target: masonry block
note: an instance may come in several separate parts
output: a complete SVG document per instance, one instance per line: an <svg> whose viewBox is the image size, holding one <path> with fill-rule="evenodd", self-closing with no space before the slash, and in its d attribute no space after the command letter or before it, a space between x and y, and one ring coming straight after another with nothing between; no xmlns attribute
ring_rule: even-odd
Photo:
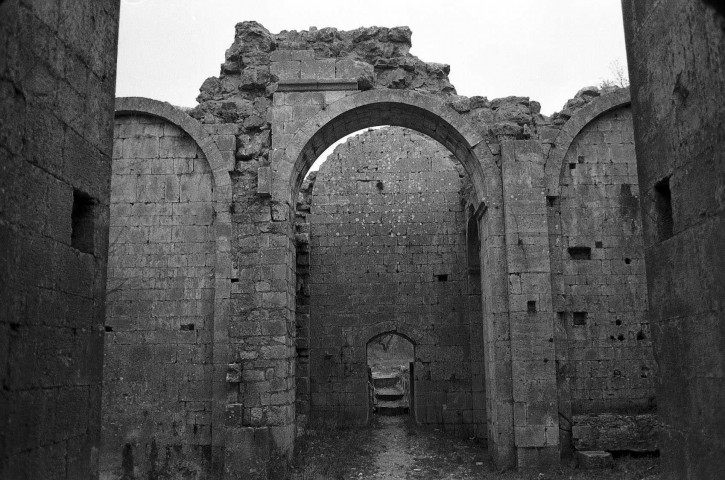
<svg viewBox="0 0 725 480"><path fill-rule="evenodd" d="M578 468L586 470L609 469L614 468L614 462L611 453L604 451L577 451L575 456Z"/></svg>

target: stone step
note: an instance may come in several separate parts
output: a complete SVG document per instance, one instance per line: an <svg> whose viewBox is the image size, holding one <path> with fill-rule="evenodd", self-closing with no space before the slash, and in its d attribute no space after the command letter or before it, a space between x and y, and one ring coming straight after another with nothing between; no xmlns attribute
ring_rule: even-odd
<svg viewBox="0 0 725 480"><path fill-rule="evenodd" d="M405 392L402 386L393 386L395 387L390 387L374 388L374 392L376 396L404 396Z"/></svg>
<svg viewBox="0 0 725 480"><path fill-rule="evenodd" d="M604 451L577 451L575 456L577 462L578 468L588 470L596 469L613 468L614 464L611 453Z"/></svg>

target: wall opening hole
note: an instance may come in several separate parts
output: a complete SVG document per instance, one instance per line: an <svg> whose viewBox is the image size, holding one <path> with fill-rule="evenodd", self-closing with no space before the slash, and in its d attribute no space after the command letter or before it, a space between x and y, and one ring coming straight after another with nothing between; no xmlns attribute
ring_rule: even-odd
<svg viewBox="0 0 725 480"><path fill-rule="evenodd" d="M113 327L109 326L106 325L105 328L105 332L113 332Z"/></svg>
<svg viewBox="0 0 725 480"><path fill-rule="evenodd" d="M569 163L569 169L571 170L575 169L577 164L575 163Z"/></svg>
<svg viewBox="0 0 725 480"><path fill-rule="evenodd" d="M587 321L587 316L588 316L587 312L573 312L573 324L576 326L581 326L586 325Z"/></svg>
<svg viewBox="0 0 725 480"><path fill-rule="evenodd" d="M620 341L624 341L625 337L623 334L619 334L617 337L618 340Z"/></svg>
<svg viewBox="0 0 725 480"><path fill-rule="evenodd" d="M382 191L384 188L384 183L381 181L377 181L376 184L376 188L380 191Z"/></svg>
<svg viewBox="0 0 725 480"><path fill-rule="evenodd" d="M629 258L625 258L625 264L629 265L630 263L631 265L631 259Z"/></svg>
<svg viewBox="0 0 725 480"><path fill-rule="evenodd" d="M89 195L79 190L74 189L73 194L72 221L71 246L82 252L94 254L94 234L95 206L97 202Z"/></svg>
<svg viewBox="0 0 725 480"><path fill-rule="evenodd" d="M446 274L439 274L435 276L438 282L447 282L448 278L448 275Z"/></svg>
<svg viewBox="0 0 725 480"><path fill-rule="evenodd" d="M192 331L195 329L195 325L192 323L188 323L190 324L181 324L180 326L180 330L183 331Z"/></svg>
<svg viewBox="0 0 725 480"><path fill-rule="evenodd" d="M597 249L603 248L603 242L601 241L595 241L595 248L599 248Z"/></svg>
<svg viewBox="0 0 725 480"><path fill-rule="evenodd" d="M636 339L638 340L642 340L646 339L646 336L642 330L640 330L636 335Z"/></svg>
<svg viewBox="0 0 725 480"><path fill-rule="evenodd" d="M666 177L655 185L654 189L655 201L655 209L657 229L659 241L663 241L669 238L673 235L673 221L672 200L669 177Z"/></svg>
<svg viewBox="0 0 725 480"><path fill-rule="evenodd" d="M568 252L571 258L575 260L591 260L591 247L576 246L578 247L569 247Z"/></svg>
<svg viewBox="0 0 725 480"><path fill-rule="evenodd" d="M237 278L232 278L230 279L231 283L238 283L239 281L239 279Z"/></svg>
<svg viewBox="0 0 725 480"><path fill-rule="evenodd" d="M615 324L619 326L620 325L622 324L622 321L619 319L618 318L615 322Z"/></svg>
<svg viewBox="0 0 725 480"><path fill-rule="evenodd" d="M537 311L536 305L536 301L528 301L527 304L527 311L529 314L536 313Z"/></svg>
<svg viewBox="0 0 725 480"><path fill-rule="evenodd" d="M579 164L583 164L585 159L585 157L581 155L579 157L578 155L577 161Z"/></svg>

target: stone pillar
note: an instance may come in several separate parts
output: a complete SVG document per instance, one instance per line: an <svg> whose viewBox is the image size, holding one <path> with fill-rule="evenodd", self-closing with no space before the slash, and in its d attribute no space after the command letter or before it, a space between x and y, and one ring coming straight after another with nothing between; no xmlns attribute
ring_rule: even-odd
<svg viewBox="0 0 725 480"><path fill-rule="evenodd" d="M505 232L505 246L508 274L508 306L509 310L514 437L518 469L539 468L559 464L559 427L557 407L553 313L551 296L550 263L544 172L544 159L540 144L533 140L502 140L501 147Z"/></svg>
<svg viewBox="0 0 725 480"><path fill-rule="evenodd" d="M497 469L508 469L516 467L516 455L514 443L510 337L508 311L507 274L504 229L503 205L492 199L490 203L479 206L476 212L480 238L481 291L484 351L485 386L488 448ZM501 178L486 177L491 192L501 192Z"/></svg>
<svg viewBox="0 0 725 480"><path fill-rule="evenodd" d="M229 479L240 475L250 479L277 478L284 473L284 466L291 457L294 437L294 290L293 263L295 258L291 235L291 220L287 205L272 205L269 199L261 197L249 205L245 220L238 224L236 261L239 281L232 284L232 312L229 328L230 354L234 363L230 364L229 380L234 380L236 370L239 374L238 382L231 381L227 396L225 473Z"/></svg>
<svg viewBox="0 0 725 480"><path fill-rule="evenodd" d="M286 463L291 459L295 434L294 419L295 386L294 305L295 279L294 275L295 255L291 211L287 203L273 200L271 189L271 171L269 165L261 165L256 173L256 184L247 182L241 192L234 191L233 235L232 255L238 281L231 283L231 314L228 329L231 361L227 377L226 435L225 442L225 478L242 477L252 479L284 478Z"/></svg>
<svg viewBox="0 0 725 480"><path fill-rule="evenodd" d="M657 388L658 411L663 427L660 443L664 479L716 479L725 476L725 251L723 241L725 234L725 105L725 10L722 2L697 0L663 0L659 2L624 0L622 4L630 72L635 140L643 225L650 315L655 355L659 365Z"/></svg>

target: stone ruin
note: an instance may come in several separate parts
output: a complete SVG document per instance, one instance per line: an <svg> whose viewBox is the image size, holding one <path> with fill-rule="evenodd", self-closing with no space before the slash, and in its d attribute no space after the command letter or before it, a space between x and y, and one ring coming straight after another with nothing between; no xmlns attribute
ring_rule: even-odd
<svg viewBox="0 0 725 480"><path fill-rule="evenodd" d="M425 63L410 54L411 32L406 28L325 29L272 34L255 22L239 23L219 76L205 80L196 107L187 112L143 98L117 100L111 200L101 471L110 479L132 471L194 471L201 477L222 465L250 477L268 469L269 458L290 456L295 436L310 422L362 425L370 419L365 348L371 339L392 331L414 344L414 419L463 435L486 439L501 468L554 464L575 450L656 450L654 374L629 91L585 87L552 118L541 115L539 104L526 97L459 97L448 80L449 66ZM396 125L360 134L338 147L318 171L304 179L316 156L345 134L377 125Z"/></svg>
<svg viewBox="0 0 725 480"><path fill-rule="evenodd" d="M667 478L720 478L723 471L722 358L722 221L723 15L707 1L622 2L634 90L584 88L556 115L542 116L538 103L526 97L459 97L448 79L449 66L425 63L410 54L411 34L407 28L322 29L273 35L254 21L239 24L219 76L204 81L196 108L187 111L151 99L117 98L112 121L118 3L86 2L70 8L56 1L0 2L0 44L7 47L0 67L1 239L1 305L0 476L10 478L102 478L281 478L297 437L309 425L332 418L336 424L361 424L369 420L365 347L382 334L397 334L413 343L411 413L417 421L486 441L497 468L545 469L578 451L663 451ZM343 136L378 125L339 146L317 173L307 174L318 155Z"/></svg>

